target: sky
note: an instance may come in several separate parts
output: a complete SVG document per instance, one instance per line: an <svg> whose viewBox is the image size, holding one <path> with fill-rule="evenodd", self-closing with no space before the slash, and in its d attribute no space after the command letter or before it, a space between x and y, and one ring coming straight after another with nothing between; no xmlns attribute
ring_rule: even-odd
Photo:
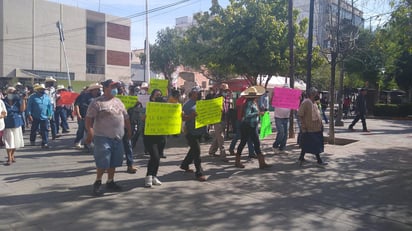
<svg viewBox="0 0 412 231"><path fill-rule="evenodd" d="M143 48L146 35L146 0L49 0L49 1L86 9L97 11L116 16L123 17L136 16L131 18L131 49L139 49ZM148 11L154 10L149 15L148 23L149 25L149 41L152 45L155 41L157 32L167 27L174 27L176 18L187 16L191 17L195 13L203 11L208 11L211 5L211 0L148 0ZM369 22L374 27L383 24L386 20L388 14L378 17L376 16L390 12L391 10L388 4L389 0L353 0L356 7L364 12L364 18L368 19L364 26L369 26ZM224 8L229 4L229 0L219 0L219 4ZM162 6L175 5L168 7ZM160 10L153 9L165 8ZM350 2L351 0L346 0Z"/></svg>

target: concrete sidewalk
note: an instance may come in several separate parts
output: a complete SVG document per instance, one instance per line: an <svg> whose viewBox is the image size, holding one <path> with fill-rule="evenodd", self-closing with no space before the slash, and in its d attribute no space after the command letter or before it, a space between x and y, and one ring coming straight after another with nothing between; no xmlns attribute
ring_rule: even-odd
<svg viewBox="0 0 412 231"><path fill-rule="evenodd" d="M202 183L194 180L194 175L181 172L178 167L188 149L182 137L169 137L166 151L167 159L162 159L158 176L164 185L148 189L143 187L148 158L143 156L141 146L136 149L135 161L139 168L138 174L127 174L125 166L118 169L116 181L126 189L119 193L107 193L101 198L91 196L92 184L95 178L95 168L93 158L90 154L74 149L73 145L76 123L70 122L71 132L52 142L49 150L30 145L16 152L16 163L5 167L5 149L0 150L2 156L0 164L0 230L260 230L412 230L412 121L366 119L371 133L349 132L346 127L350 121L346 119L344 127L336 127L336 137L357 140L349 145L326 145L323 156L329 165L324 168L317 167L316 160L307 155L309 162L300 168L296 161L300 151L294 139L288 139L287 154L274 154L271 148L274 138L274 134L262 141L262 146L267 162L274 165L268 170L259 170L257 160L247 161L245 170L234 168L234 157L229 155L230 163L224 163L217 158L209 157L207 153L210 144L201 144L203 167L209 181ZM247 153L246 147L243 157L246 162ZM360 130L360 123L354 128ZM28 145L28 131L25 138ZM326 125L325 134L329 131Z"/></svg>

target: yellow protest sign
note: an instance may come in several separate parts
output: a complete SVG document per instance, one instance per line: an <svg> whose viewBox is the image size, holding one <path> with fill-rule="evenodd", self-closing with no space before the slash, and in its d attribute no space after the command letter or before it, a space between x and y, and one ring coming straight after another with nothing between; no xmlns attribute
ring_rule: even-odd
<svg viewBox="0 0 412 231"><path fill-rule="evenodd" d="M223 97L213 98L215 99L205 100L201 100L196 102L196 111L197 115L195 121L195 128L197 128L205 126L209 124L213 124L217 123L221 121L222 111Z"/></svg>
<svg viewBox="0 0 412 231"><path fill-rule="evenodd" d="M120 95L116 95L116 97L120 99L123 103L126 109L128 109L134 107L137 101L138 101L138 97L136 96L128 96Z"/></svg>
<svg viewBox="0 0 412 231"><path fill-rule="evenodd" d="M180 104L168 103L148 102L146 106L146 114L144 135L172 135L181 133L182 121L182 105Z"/></svg>
<svg viewBox="0 0 412 231"><path fill-rule="evenodd" d="M151 90L157 89L161 90L163 96L167 96L168 94L168 80L156 79L150 79L149 90L149 94L153 91Z"/></svg>

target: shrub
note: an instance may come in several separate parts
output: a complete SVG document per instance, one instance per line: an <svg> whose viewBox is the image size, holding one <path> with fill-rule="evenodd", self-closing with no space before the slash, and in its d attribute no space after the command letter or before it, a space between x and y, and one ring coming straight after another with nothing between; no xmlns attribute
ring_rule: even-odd
<svg viewBox="0 0 412 231"><path fill-rule="evenodd" d="M374 105L373 114L376 116L384 116L401 117L405 117L409 115L412 115L412 104L410 103L408 104L376 104Z"/></svg>

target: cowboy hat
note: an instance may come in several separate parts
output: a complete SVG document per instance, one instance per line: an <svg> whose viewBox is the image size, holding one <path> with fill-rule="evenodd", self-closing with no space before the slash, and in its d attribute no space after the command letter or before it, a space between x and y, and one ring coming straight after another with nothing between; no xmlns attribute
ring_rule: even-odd
<svg viewBox="0 0 412 231"><path fill-rule="evenodd" d="M33 87L33 88L35 91L42 90L46 89L44 84L35 84Z"/></svg>
<svg viewBox="0 0 412 231"><path fill-rule="evenodd" d="M6 93L9 94L14 93L16 90L16 88L11 86L7 88Z"/></svg>
<svg viewBox="0 0 412 231"><path fill-rule="evenodd" d="M54 82L58 81L51 76L45 78L45 82Z"/></svg>
<svg viewBox="0 0 412 231"><path fill-rule="evenodd" d="M60 90L67 89L63 86L65 85L58 85L56 89L56 90Z"/></svg>
<svg viewBox="0 0 412 231"><path fill-rule="evenodd" d="M265 92L265 88L261 86L252 86L241 92L240 96L243 96L247 98L259 97L263 95Z"/></svg>
<svg viewBox="0 0 412 231"><path fill-rule="evenodd" d="M104 87L100 84L98 83L92 83L94 84L90 84L87 89L89 91L102 88Z"/></svg>

